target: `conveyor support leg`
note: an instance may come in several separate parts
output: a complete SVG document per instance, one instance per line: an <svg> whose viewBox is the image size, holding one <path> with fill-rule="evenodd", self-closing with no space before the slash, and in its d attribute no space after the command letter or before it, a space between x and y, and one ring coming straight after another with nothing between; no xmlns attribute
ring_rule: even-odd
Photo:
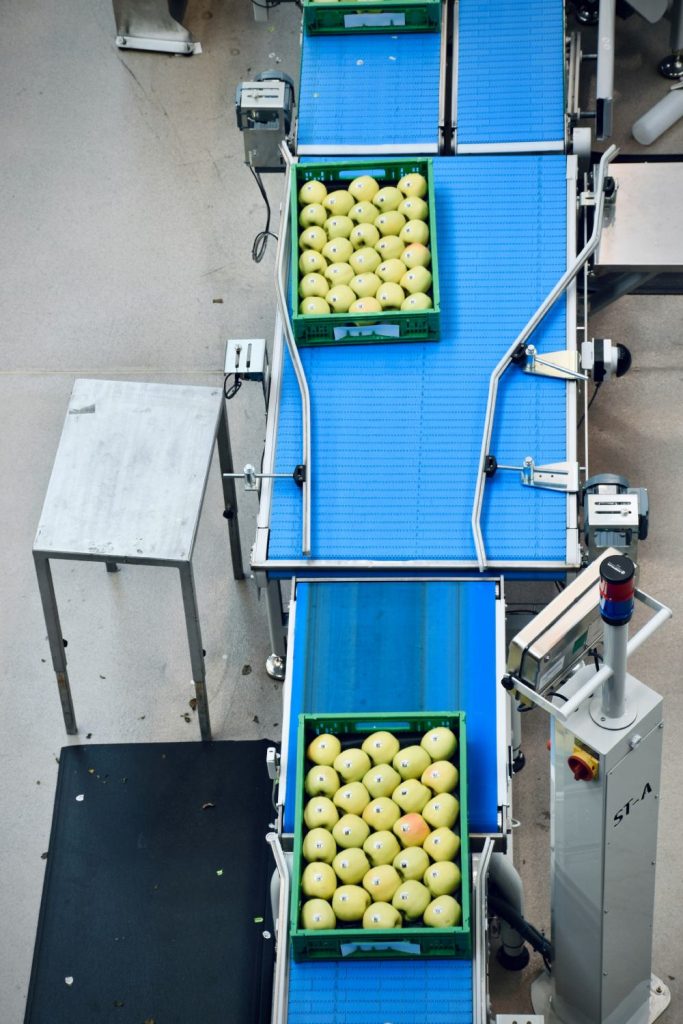
<svg viewBox="0 0 683 1024"><path fill-rule="evenodd" d="M284 618L280 582L276 580L270 580L265 588L268 622L272 652L266 660L266 669L269 676L278 681L284 680L285 675L286 653Z"/></svg>
<svg viewBox="0 0 683 1024"><path fill-rule="evenodd" d="M510 858L502 853L494 853L491 858L489 873L489 880L495 884L503 897L523 917L523 889L521 879ZM498 955L500 963L509 970L521 970L526 966L530 959L528 950L521 935L505 921L501 919L501 933L502 945Z"/></svg>

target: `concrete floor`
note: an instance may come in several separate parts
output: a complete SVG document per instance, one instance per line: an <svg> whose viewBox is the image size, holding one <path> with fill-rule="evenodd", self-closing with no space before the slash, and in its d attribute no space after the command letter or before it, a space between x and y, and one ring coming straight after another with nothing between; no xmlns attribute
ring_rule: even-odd
<svg viewBox="0 0 683 1024"><path fill-rule="evenodd" d="M261 200L242 162L242 141L234 125L235 83L271 65L297 73L299 16L292 4L273 10L267 26L253 23L250 6L195 0L185 22L202 42L203 55L190 59L116 51L111 6L106 0L77 0L61 5L9 0L3 6L0 46L0 194L3 200L0 293L4 324L0 368L2 427L0 518L4 543L4 590L0 630L5 668L2 679L0 830L0 1024L18 1024L23 1017L47 847L59 750L66 742L196 740L199 727L187 703L192 693L178 582L168 570L130 567L112 578L99 565L63 563L55 571L80 736L66 741L31 559L32 542L74 377L89 376L215 385L220 379L226 338L273 335L272 249L259 267L250 261L251 240L265 219ZM680 583L683 579L683 529L680 512L683 353L678 342L682 299L627 298L594 319L593 333L623 340L634 350L631 376L603 390L592 413L592 472L608 468L650 488L653 531L642 551L642 585L673 605L677 620L635 658L632 669L666 696L667 731L660 821L654 966L675 995L665 1024L683 1021L679 992L683 971L680 855L683 751L675 736L683 721ZM252 583L235 584L231 576L217 465L210 480L195 559L215 737L278 737L282 715L279 689L262 671L268 644L265 616ZM517 854L526 885L529 919L547 928L547 724L538 713L525 719L526 770L516 780ZM629 152L641 150L627 135L632 120L667 89L652 65L666 50L666 31L633 20L619 26L616 133ZM229 408L236 466L259 459L264 431L264 406L258 386L245 386ZM497 1008L527 1009L526 980L494 972ZM240 494L245 561L254 535L254 496ZM683 130L677 126L652 149L665 153L681 150ZM279 179L268 184L277 203Z"/></svg>

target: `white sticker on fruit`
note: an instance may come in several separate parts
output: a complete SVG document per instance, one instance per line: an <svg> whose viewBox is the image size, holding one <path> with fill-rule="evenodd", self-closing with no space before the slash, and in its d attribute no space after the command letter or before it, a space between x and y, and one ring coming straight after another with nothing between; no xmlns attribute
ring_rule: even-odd
<svg viewBox="0 0 683 1024"><path fill-rule="evenodd" d="M73 984L74 979L72 976L68 976L63 980L65 980L65 984L68 986L72 986Z"/></svg>
<svg viewBox="0 0 683 1024"><path fill-rule="evenodd" d="M84 794L78 794L75 798L77 802L83 802L84 798Z"/></svg>
<svg viewBox="0 0 683 1024"><path fill-rule="evenodd" d="M393 26L400 27L405 27L405 13L377 12L379 13L370 13L348 14L344 16L344 27L349 28L376 27L389 27Z"/></svg>
<svg viewBox="0 0 683 1024"><path fill-rule="evenodd" d="M397 338L401 335L399 325L391 324L383 324L381 325L358 326L340 327L334 328L334 336L336 342L347 338L377 337Z"/></svg>

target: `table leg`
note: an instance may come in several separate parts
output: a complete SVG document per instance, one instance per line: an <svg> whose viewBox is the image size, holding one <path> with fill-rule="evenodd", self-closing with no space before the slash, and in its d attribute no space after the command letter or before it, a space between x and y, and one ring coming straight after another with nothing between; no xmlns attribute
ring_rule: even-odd
<svg viewBox="0 0 683 1024"><path fill-rule="evenodd" d="M286 655L286 649L284 625L284 617L280 584L279 580L270 580L265 587L268 622L272 652L266 660L266 670L269 676L277 681L283 681L285 677Z"/></svg>
<svg viewBox="0 0 683 1024"><path fill-rule="evenodd" d="M224 514L228 523L233 571L234 579L239 580L244 579L244 574L238 520L238 512L236 494L236 481L223 474L234 472L234 468L230 443L226 407L223 401L217 435L217 442L224 498L225 510Z"/></svg>
<svg viewBox="0 0 683 1024"><path fill-rule="evenodd" d="M106 563L106 571L109 573L115 573L119 572L119 568L117 563L108 561Z"/></svg>
<svg viewBox="0 0 683 1024"><path fill-rule="evenodd" d="M179 567L181 585L193 678L195 688L201 736L202 740L211 740L211 730L206 685L205 664L193 571L191 563L185 563Z"/></svg>
<svg viewBox="0 0 683 1024"><path fill-rule="evenodd" d="M56 674L61 705L67 734L72 735L78 734L68 675L64 640L62 635L49 558L34 551L34 560L54 670Z"/></svg>

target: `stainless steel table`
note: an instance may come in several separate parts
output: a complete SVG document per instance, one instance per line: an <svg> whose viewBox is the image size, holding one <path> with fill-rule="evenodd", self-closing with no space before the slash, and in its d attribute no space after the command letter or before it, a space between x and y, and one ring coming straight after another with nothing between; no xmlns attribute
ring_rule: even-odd
<svg viewBox="0 0 683 1024"><path fill-rule="evenodd" d="M67 733L77 732L60 621L50 565L51 558L103 561L109 571L116 571L118 563L171 566L179 570L202 740L211 739L204 657L191 558L215 444L218 448L234 578L244 578L237 515L235 480L222 475L233 471L225 404L221 388L80 379L74 385L33 548L36 570Z"/></svg>

